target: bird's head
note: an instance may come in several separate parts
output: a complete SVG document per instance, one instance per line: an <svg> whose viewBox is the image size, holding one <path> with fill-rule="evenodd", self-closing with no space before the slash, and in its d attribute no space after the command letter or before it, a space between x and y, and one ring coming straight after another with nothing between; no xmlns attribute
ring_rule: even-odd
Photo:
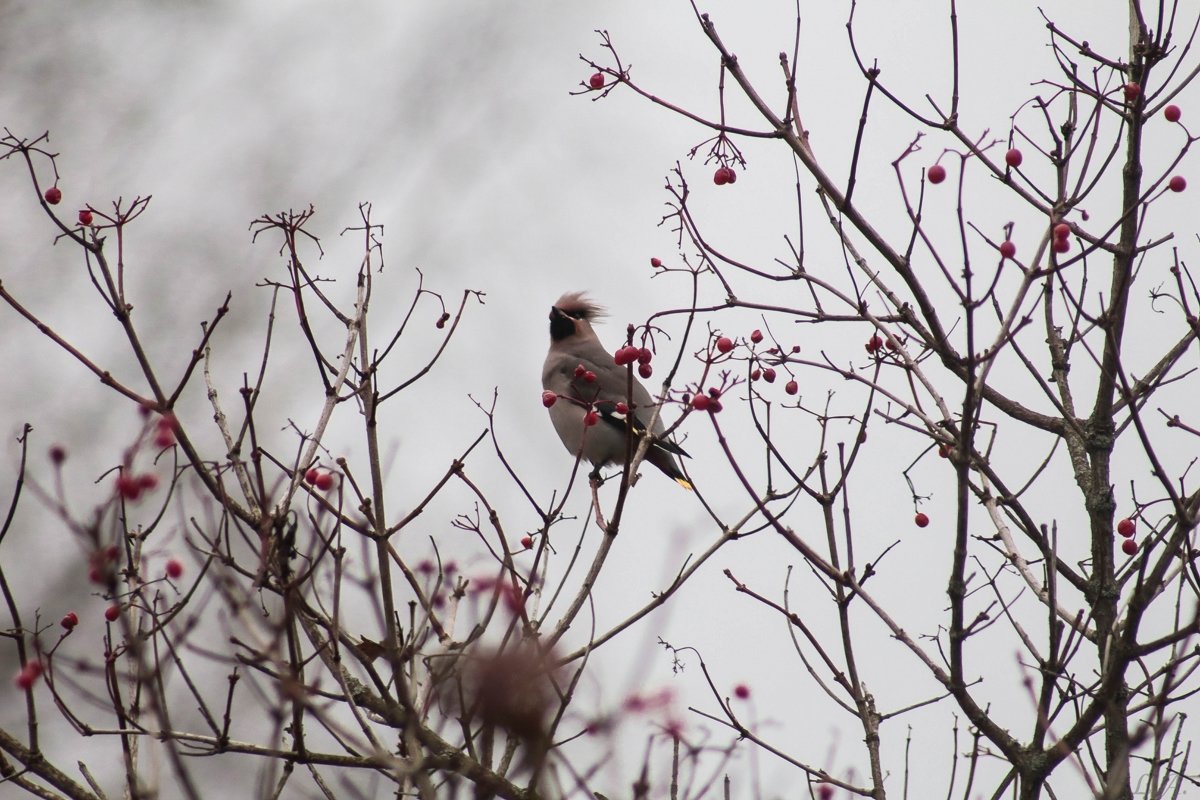
<svg viewBox="0 0 1200 800"><path fill-rule="evenodd" d="M571 292L563 295L552 307L549 314L551 339L555 342L561 342L579 334L591 333L591 322L605 316L604 309L590 300L584 292Z"/></svg>

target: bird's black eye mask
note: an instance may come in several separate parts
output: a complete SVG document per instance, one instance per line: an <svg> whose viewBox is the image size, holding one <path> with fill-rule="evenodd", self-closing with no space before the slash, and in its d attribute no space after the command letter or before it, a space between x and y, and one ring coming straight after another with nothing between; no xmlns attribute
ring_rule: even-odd
<svg viewBox="0 0 1200 800"><path fill-rule="evenodd" d="M550 330L551 338L555 341L562 341L575 333L575 321L583 319L583 312L568 313L557 307L552 307L550 315Z"/></svg>
<svg viewBox="0 0 1200 800"><path fill-rule="evenodd" d="M552 316L565 316L577 320L585 319L586 315L584 310L567 311L556 306L552 308Z"/></svg>

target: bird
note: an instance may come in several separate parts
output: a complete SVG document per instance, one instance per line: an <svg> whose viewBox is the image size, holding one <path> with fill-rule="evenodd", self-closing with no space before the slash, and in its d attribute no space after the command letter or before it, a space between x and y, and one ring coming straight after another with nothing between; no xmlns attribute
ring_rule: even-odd
<svg viewBox="0 0 1200 800"><path fill-rule="evenodd" d="M590 462L594 467L592 477L598 480L600 468L610 464L625 464L627 454L636 450L654 413L656 405L646 388L603 346L593 328L593 323L606 315L604 309L596 304L583 292L568 292L552 305L549 315L550 344L542 372L543 398L556 431L569 452ZM682 470L678 456L689 456L682 448L664 436L665 426L660 416L655 422L645 460L688 490L694 488Z"/></svg>

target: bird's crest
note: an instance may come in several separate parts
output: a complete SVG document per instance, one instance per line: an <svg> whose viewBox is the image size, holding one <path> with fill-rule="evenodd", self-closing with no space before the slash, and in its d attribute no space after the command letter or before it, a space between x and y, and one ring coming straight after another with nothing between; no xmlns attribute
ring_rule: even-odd
<svg viewBox="0 0 1200 800"><path fill-rule="evenodd" d="M555 307L564 313L574 318L590 321L596 320L607 315L605 309L591 300L584 291L567 292L555 303Z"/></svg>

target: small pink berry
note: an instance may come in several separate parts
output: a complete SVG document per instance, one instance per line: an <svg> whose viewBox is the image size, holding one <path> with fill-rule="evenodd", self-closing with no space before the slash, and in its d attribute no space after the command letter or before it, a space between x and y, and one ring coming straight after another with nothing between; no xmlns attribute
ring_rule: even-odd
<svg viewBox="0 0 1200 800"><path fill-rule="evenodd" d="M928 515L923 512L919 512L914 516L914 521L917 526L921 528L927 527L930 521Z"/></svg>
<svg viewBox="0 0 1200 800"><path fill-rule="evenodd" d="M1071 247L1069 239L1064 238L1062 239L1056 239L1052 246L1055 253L1066 253L1070 251Z"/></svg>
<svg viewBox="0 0 1200 800"><path fill-rule="evenodd" d="M583 378L584 382L589 383L594 383L596 380L596 374L592 371L584 371Z"/></svg>
<svg viewBox="0 0 1200 800"><path fill-rule="evenodd" d="M656 257L653 257L649 260L652 267L657 269L662 267L662 260Z"/></svg>
<svg viewBox="0 0 1200 800"><path fill-rule="evenodd" d="M711 403L710 398L706 395L702 394L698 394L692 399L691 404L694 409L698 411L707 411Z"/></svg>
<svg viewBox="0 0 1200 800"><path fill-rule="evenodd" d="M62 617L60 624L66 631L70 631L79 624L79 618L75 612L71 611Z"/></svg>
<svg viewBox="0 0 1200 800"><path fill-rule="evenodd" d="M1178 122L1181 117L1181 110L1179 106L1171 104L1165 107L1163 113L1166 120L1170 122ZM50 199L47 197L48 203Z"/></svg>
<svg viewBox="0 0 1200 800"><path fill-rule="evenodd" d="M1187 181L1183 176L1177 175L1171 178L1168 184L1170 190L1174 192L1181 192L1185 190L1187 186Z"/></svg>
<svg viewBox="0 0 1200 800"><path fill-rule="evenodd" d="M734 688L734 693L735 697L742 700L747 700L750 696L750 688L745 684L737 684Z"/></svg>
<svg viewBox="0 0 1200 800"><path fill-rule="evenodd" d="M776 378L776 372L772 367L768 367L763 369L762 375L764 380L769 383L773 383Z"/></svg>
<svg viewBox="0 0 1200 800"><path fill-rule="evenodd" d="M51 205L57 205L62 200L62 191L56 186L52 186L45 191L44 198L47 203Z"/></svg>
<svg viewBox="0 0 1200 800"><path fill-rule="evenodd" d="M797 394L798 390L798 383L794 380L789 380L785 386L785 392L789 395L793 395Z"/></svg>
<svg viewBox="0 0 1200 800"><path fill-rule="evenodd" d="M599 415L595 410L590 410L585 415L584 422L585 426L590 427L596 425L599 420Z"/></svg>
<svg viewBox="0 0 1200 800"><path fill-rule="evenodd" d="M174 558L172 558L167 561L165 570L168 577L174 580L180 578L184 571L184 567L181 561Z"/></svg>
<svg viewBox="0 0 1200 800"><path fill-rule="evenodd" d="M727 167L727 180L728 184L734 184L737 179L737 173L731 167Z"/></svg>
<svg viewBox="0 0 1200 800"><path fill-rule="evenodd" d="M315 485L320 474L320 469L313 467L305 472L304 478L305 482L310 485Z"/></svg>
<svg viewBox="0 0 1200 800"><path fill-rule="evenodd" d="M526 550L532 549L533 544L533 540L529 535L522 537L521 542L522 547Z"/></svg>
<svg viewBox="0 0 1200 800"><path fill-rule="evenodd" d="M1125 518L1118 521L1117 530L1120 536L1128 538L1134 536L1136 529L1136 524L1131 518Z"/></svg>
<svg viewBox="0 0 1200 800"><path fill-rule="evenodd" d="M1023 154L1019 149L1014 147L1008 150L1005 155L1005 163L1010 167L1015 168L1020 166L1023 161Z"/></svg>
<svg viewBox="0 0 1200 800"><path fill-rule="evenodd" d="M314 485L318 490L324 491L328 491L333 488L335 481L333 474L325 470L320 470L316 478Z"/></svg>
<svg viewBox="0 0 1200 800"><path fill-rule="evenodd" d="M1122 550L1126 555L1132 556L1136 554L1139 547L1137 541L1133 538L1128 538L1123 540L1121 544Z"/></svg>
<svg viewBox="0 0 1200 800"><path fill-rule="evenodd" d="M1016 250L1015 244L1011 240L1006 240L1000 244L999 249L1002 258L1007 259L1011 259L1015 256Z"/></svg>
<svg viewBox="0 0 1200 800"><path fill-rule="evenodd" d="M18 688L27 691L31 689L42 672L42 666L40 661L30 661L25 666L17 675L14 681Z"/></svg>
<svg viewBox="0 0 1200 800"><path fill-rule="evenodd" d="M716 347L719 352L724 354L729 352L733 349L734 345L733 341L728 337L719 337L716 343Z"/></svg>
<svg viewBox="0 0 1200 800"><path fill-rule="evenodd" d="M946 176L946 171L944 167L939 164L934 164L927 170L927 176L930 183L935 184L939 184L945 180Z"/></svg>
<svg viewBox="0 0 1200 800"><path fill-rule="evenodd" d="M614 363L619 366L623 366L631 362L631 360L628 347L623 346L614 353ZM634 348L634 357L636 357L636 348Z"/></svg>
<svg viewBox="0 0 1200 800"><path fill-rule="evenodd" d="M79 224L83 226L91 226L93 223L93 213L87 209L79 210L78 217Z"/></svg>
<svg viewBox="0 0 1200 800"><path fill-rule="evenodd" d="M762 371L759 369L754 369L749 376L752 381L758 381L762 375Z"/></svg>
<svg viewBox="0 0 1200 800"><path fill-rule="evenodd" d="M603 73L598 72L589 77L589 86L593 89L601 89L605 84L605 77Z"/></svg>
<svg viewBox="0 0 1200 800"><path fill-rule="evenodd" d="M549 408L553 406L557 401L557 394L551 391L544 391L541 396L541 400L544 407Z"/></svg>
<svg viewBox="0 0 1200 800"><path fill-rule="evenodd" d="M877 334L873 334L868 341L865 346L866 351L871 354L877 353L883 346L883 340Z"/></svg>
<svg viewBox="0 0 1200 800"><path fill-rule="evenodd" d="M1128 102L1133 102L1141 95L1141 88L1139 84L1131 81L1123 85L1123 90L1125 98Z"/></svg>
<svg viewBox="0 0 1200 800"><path fill-rule="evenodd" d="M574 377L578 379L584 376L586 372L586 368L582 364L578 364L574 370Z"/></svg>
<svg viewBox="0 0 1200 800"><path fill-rule="evenodd" d="M649 363L639 363L638 374L644 379L649 379L653 373L653 366Z"/></svg>
<svg viewBox="0 0 1200 800"><path fill-rule="evenodd" d="M817 785L817 794L818 800L832 800L834 793L834 788L831 784L825 783L821 783Z"/></svg>
<svg viewBox="0 0 1200 800"><path fill-rule="evenodd" d="M761 330L755 329L751 334L750 338L751 342L756 343L760 343L763 339L763 335Z"/></svg>
<svg viewBox="0 0 1200 800"><path fill-rule="evenodd" d="M52 463L56 465L60 465L65 462L67 455L67 450L61 445L57 444L49 447L48 455Z"/></svg>
<svg viewBox="0 0 1200 800"><path fill-rule="evenodd" d="M115 603L106 608L104 614L105 619L109 622L113 622L117 620L120 614L120 606Z"/></svg>
<svg viewBox="0 0 1200 800"><path fill-rule="evenodd" d="M653 353L647 348L641 348L637 350L637 361L641 364L647 364L651 362L653 358Z"/></svg>
<svg viewBox="0 0 1200 800"><path fill-rule="evenodd" d="M159 478L153 473L146 473L137 477L137 481L140 488L145 491L153 491L159 486Z"/></svg>
<svg viewBox="0 0 1200 800"><path fill-rule="evenodd" d="M1052 231L1054 239L1065 239L1069 237L1071 232L1070 225L1064 222L1060 222L1054 226Z"/></svg>

